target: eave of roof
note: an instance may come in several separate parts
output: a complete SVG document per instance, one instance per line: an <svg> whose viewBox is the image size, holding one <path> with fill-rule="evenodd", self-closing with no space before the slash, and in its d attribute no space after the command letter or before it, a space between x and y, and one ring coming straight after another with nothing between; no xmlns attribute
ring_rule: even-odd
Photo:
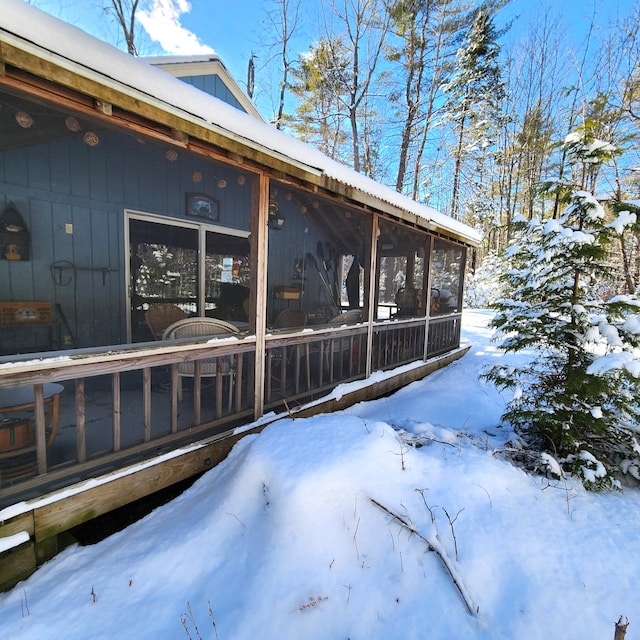
<svg viewBox="0 0 640 640"><path fill-rule="evenodd" d="M190 136L198 128L230 140L249 150L269 167L271 157L280 169L289 166L299 174L301 170L314 184L348 197L356 202L388 213L423 228L450 235L471 245L478 245L481 239L480 232L431 208L421 204L331 159L312 147L279 131L269 124L262 122L152 66L97 39L76 28L18 0L0 0L0 62L30 66L26 70L37 75L42 72L36 61L41 59L74 75L133 99L133 103L144 103L192 124ZM49 80L64 82L61 74L51 73Z"/></svg>

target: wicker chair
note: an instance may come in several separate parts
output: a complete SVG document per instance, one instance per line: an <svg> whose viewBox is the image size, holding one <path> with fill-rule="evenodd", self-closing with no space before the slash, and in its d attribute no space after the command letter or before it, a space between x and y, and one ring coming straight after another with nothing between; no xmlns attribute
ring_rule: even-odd
<svg viewBox="0 0 640 640"><path fill-rule="evenodd" d="M165 331L169 326L178 321L186 318L186 314L181 308L174 304L161 303L163 304L155 304L150 306L145 313L145 318L148 326L155 340L161 340Z"/></svg>
<svg viewBox="0 0 640 640"><path fill-rule="evenodd" d="M363 312L359 309L353 309L339 314L330 320L329 320L328 324L331 326L337 326L357 324L357 323L362 322L363 316Z"/></svg>
<svg viewBox="0 0 640 640"><path fill-rule="evenodd" d="M164 332L162 337L166 340L190 338L223 337L233 337L239 335L238 329L233 325L215 318L195 317L180 320L169 326ZM200 377L218 378L218 357L200 359ZM221 375L229 378L229 404L232 400L232 384L235 373L235 366L232 356L224 356L221 360ZM178 399L182 400L182 377L194 377L195 373L194 361L178 363L178 375L179 379L178 390Z"/></svg>

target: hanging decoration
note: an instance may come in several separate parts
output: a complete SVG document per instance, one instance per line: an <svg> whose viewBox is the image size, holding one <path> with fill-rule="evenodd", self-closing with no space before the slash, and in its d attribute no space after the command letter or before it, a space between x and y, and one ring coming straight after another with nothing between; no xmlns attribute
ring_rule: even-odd
<svg viewBox="0 0 640 640"><path fill-rule="evenodd" d="M29 253L30 235L23 218L12 202L9 202L8 205L0 215L0 258L13 261L29 260Z"/></svg>
<svg viewBox="0 0 640 640"><path fill-rule="evenodd" d="M91 131L87 131L83 138L84 142L89 146L93 147L99 145L99 138L97 134Z"/></svg>
<svg viewBox="0 0 640 640"><path fill-rule="evenodd" d="M34 122L32 117L28 113L23 111L20 111L15 114L16 123L23 128L30 128Z"/></svg>
<svg viewBox="0 0 640 640"><path fill-rule="evenodd" d="M81 126L78 120L74 116L70 116L65 119L65 125L69 131L75 132L79 132L81 130Z"/></svg>

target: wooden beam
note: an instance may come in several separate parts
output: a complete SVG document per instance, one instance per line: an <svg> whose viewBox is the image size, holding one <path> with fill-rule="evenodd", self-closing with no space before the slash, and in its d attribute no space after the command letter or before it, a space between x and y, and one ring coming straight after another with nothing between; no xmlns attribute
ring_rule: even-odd
<svg viewBox="0 0 640 640"><path fill-rule="evenodd" d="M9 590L20 581L25 579L35 571L37 567L35 548L34 544L30 541L0 556L0 591Z"/></svg>
<svg viewBox="0 0 640 640"><path fill-rule="evenodd" d="M106 116L112 116L113 112L113 105L107 102L100 100L96 100L94 104L95 108L101 113Z"/></svg>
<svg viewBox="0 0 640 640"><path fill-rule="evenodd" d="M83 490L75 493L67 491L65 496L42 506L37 506L34 511L34 529L36 542L40 542L78 525L200 473L216 465L226 457L233 446L244 434L238 434L224 438L178 456L126 473L126 470L120 470L115 478Z"/></svg>
<svg viewBox="0 0 640 640"><path fill-rule="evenodd" d="M183 131L173 128L171 131L171 137L178 142L186 146L189 141L189 135Z"/></svg>

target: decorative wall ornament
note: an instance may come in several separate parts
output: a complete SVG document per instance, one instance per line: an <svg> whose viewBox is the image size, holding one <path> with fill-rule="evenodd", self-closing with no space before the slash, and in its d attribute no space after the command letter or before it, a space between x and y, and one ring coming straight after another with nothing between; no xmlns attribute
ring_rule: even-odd
<svg viewBox="0 0 640 640"><path fill-rule="evenodd" d="M81 126L78 120L74 116L70 116L65 119L65 125L69 131L75 132L79 132L81 130Z"/></svg>
<svg viewBox="0 0 640 640"><path fill-rule="evenodd" d="M93 147L99 145L99 138L96 133L91 131L87 131L83 138L84 142L89 146Z"/></svg>
<svg viewBox="0 0 640 640"><path fill-rule="evenodd" d="M193 217L213 221L219 221L219 201L204 193L186 193L186 216Z"/></svg>
<svg viewBox="0 0 640 640"><path fill-rule="evenodd" d="M11 201L0 215L0 258L13 261L29 260L30 233L22 216Z"/></svg>
<svg viewBox="0 0 640 640"><path fill-rule="evenodd" d="M217 183L218 188L221 189L225 189L227 185L227 183L226 179L222 178L220 178Z"/></svg>
<svg viewBox="0 0 640 640"><path fill-rule="evenodd" d="M246 181L246 176L245 178L244 174L241 174L237 176L237 181L240 186L244 185Z"/></svg>
<svg viewBox="0 0 640 640"><path fill-rule="evenodd" d="M177 151L170 149L166 151L165 156L168 161L174 162L178 159L178 155Z"/></svg>
<svg viewBox="0 0 640 640"><path fill-rule="evenodd" d="M202 172L200 171L194 171L192 175L192 180L194 183L198 183L202 181Z"/></svg>
<svg viewBox="0 0 640 640"><path fill-rule="evenodd" d="M15 118L18 125L24 128L30 128L34 122L32 117L28 113L23 111L20 111L15 114Z"/></svg>
<svg viewBox="0 0 640 640"><path fill-rule="evenodd" d="M283 228L286 218L280 214L278 204L274 193L273 192L269 199L268 214L268 224L271 229L279 231Z"/></svg>

